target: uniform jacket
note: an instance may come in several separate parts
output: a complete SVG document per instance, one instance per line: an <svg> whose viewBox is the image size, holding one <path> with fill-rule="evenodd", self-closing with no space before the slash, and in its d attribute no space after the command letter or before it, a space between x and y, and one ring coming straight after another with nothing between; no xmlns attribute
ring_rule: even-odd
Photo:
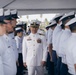
<svg viewBox="0 0 76 75"><path fill-rule="evenodd" d="M23 43L23 51L22 49L23 56L23 60L24 64L26 62L27 65L30 66L41 66L41 61L46 61L47 55L47 45L45 36L41 35L37 34L39 33L33 34L31 33L29 36L25 37L24 36Z"/></svg>
<svg viewBox="0 0 76 75"><path fill-rule="evenodd" d="M15 58L14 51L11 45L11 41L7 35L4 35L0 37L0 54L2 61L2 63L4 75L16 75L16 63ZM1 68L1 67L0 66L0 68Z"/></svg>

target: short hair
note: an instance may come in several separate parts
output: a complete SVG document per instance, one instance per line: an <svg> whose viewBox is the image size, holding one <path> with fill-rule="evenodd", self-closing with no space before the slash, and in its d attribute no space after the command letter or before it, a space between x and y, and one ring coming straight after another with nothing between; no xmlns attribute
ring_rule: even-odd
<svg viewBox="0 0 76 75"><path fill-rule="evenodd" d="M70 25L69 25L71 32L72 32L76 31L76 22L74 23Z"/></svg>
<svg viewBox="0 0 76 75"><path fill-rule="evenodd" d="M63 29L66 27L62 24L61 27Z"/></svg>
<svg viewBox="0 0 76 75"><path fill-rule="evenodd" d="M65 25L66 23L67 22L72 19L67 18L69 19L67 19L61 22Z"/></svg>
<svg viewBox="0 0 76 75"><path fill-rule="evenodd" d="M56 24L53 25L49 27L54 27L58 25Z"/></svg>

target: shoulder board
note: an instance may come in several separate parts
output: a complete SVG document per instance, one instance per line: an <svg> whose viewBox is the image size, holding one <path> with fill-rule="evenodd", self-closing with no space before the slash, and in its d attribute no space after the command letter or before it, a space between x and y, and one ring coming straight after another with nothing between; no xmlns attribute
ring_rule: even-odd
<svg viewBox="0 0 76 75"><path fill-rule="evenodd" d="M41 29L39 30L43 31L45 30Z"/></svg>
<svg viewBox="0 0 76 75"><path fill-rule="evenodd" d="M43 34L39 33L39 35L46 36Z"/></svg>
<svg viewBox="0 0 76 75"><path fill-rule="evenodd" d="M26 37L30 35L28 35L23 36Z"/></svg>

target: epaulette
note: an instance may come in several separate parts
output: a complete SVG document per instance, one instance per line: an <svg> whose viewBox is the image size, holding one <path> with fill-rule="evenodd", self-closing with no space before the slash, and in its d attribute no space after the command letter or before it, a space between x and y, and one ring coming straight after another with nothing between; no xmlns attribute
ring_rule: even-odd
<svg viewBox="0 0 76 75"><path fill-rule="evenodd" d="M40 35L45 36L45 34L37 33Z"/></svg>
<svg viewBox="0 0 76 75"><path fill-rule="evenodd" d="M29 34L27 34L23 37L29 36Z"/></svg>
<svg viewBox="0 0 76 75"><path fill-rule="evenodd" d="M43 31L45 30L41 29L39 30Z"/></svg>

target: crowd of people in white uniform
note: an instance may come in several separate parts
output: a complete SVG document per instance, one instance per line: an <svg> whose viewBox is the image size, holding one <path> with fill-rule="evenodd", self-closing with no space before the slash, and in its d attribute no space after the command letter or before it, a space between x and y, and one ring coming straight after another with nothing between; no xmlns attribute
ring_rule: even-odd
<svg viewBox="0 0 76 75"><path fill-rule="evenodd" d="M25 75L24 71L26 70L28 71L28 75L44 75L44 66L48 72L48 75L76 75L76 48L75 50L76 46L76 22L75 11L64 14L58 14L48 23L50 24L45 27L46 30L40 29L39 27L41 22L37 20L32 20L30 23L29 30L27 33L25 29L24 30L24 25L21 23L17 23L18 15L18 11L16 10L9 10L9 9L5 11L2 7L0 10L0 75Z"/></svg>
<svg viewBox="0 0 76 75"><path fill-rule="evenodd" d="M75 55L76 57L75 51L76 53L75 48L75 39L76 31L75 33L76 29L76 23L75 12L74 11L64 14L56 15L52 21L49 23L51 24L46 27L47 31L47 37L48 35L47 39L47 43L49 51L50 57L50 61L51 59L52 63L49 63L50 67L49 75L76 75L76 64L75 60L76 62L76 58Z"/></svg>

